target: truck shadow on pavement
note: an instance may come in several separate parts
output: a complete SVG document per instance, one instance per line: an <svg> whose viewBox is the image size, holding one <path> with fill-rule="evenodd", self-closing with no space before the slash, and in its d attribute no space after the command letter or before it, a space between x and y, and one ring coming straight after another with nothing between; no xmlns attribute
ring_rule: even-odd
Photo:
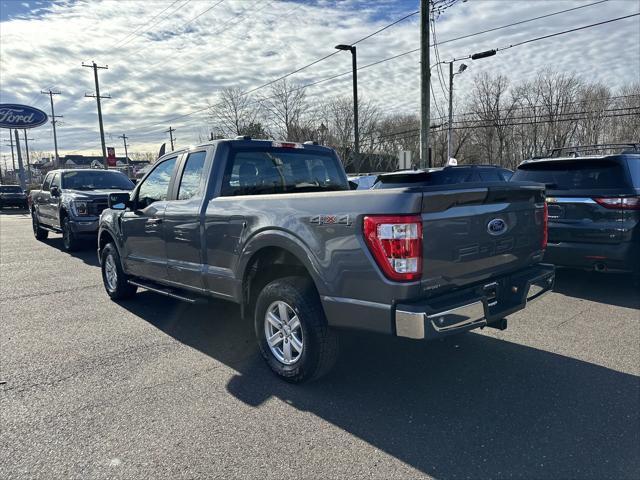
<svg viewBox="0 0 640 480"><path fill-rule="evenodd" d="M59 250L63 253L72 256L81 260L86 264L95 267L99 267L99 262L97 256L97 240L93 239L87 239L82 241L78 249L71 252L65 252L63 245L63 240L61 235L54 234L50 234L49 238L45 240L46 243Z"/></svg>
<svg viewBox="0 0 640 480"><path fill-rule="evenodd" d="M630 274L612 273L603 273L561 268L557 268L554 291L563 295L621 307L640 309L640 287L634 283L634 279Z"/></svg>
<svg viewBox="0 0 640 480"><path fill-rule="evenodd" d="M634 478L640 469L639 378L572 358L472 333L428 344L396 338L349 332L341 332L341 355L335 369L326 377L314 383L295 386L276 379L259 356L251 323L240 319L238 307L218 301L202 306L191 306L146 292L121 305L177 340L228 366L237 372L227 384L227 391L245 404L258 407L273 396L302 411L309 412L411 466L436 478L491 478L502 477L549 478ZM375 458L352 458L352 462L375 463ZM314 442L308 432L305 442Z"/></svg>

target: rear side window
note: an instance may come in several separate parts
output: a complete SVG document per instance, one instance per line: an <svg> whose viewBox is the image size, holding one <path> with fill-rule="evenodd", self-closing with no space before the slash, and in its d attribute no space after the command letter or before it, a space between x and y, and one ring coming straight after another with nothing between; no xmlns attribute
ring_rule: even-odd
<svg viewBox="0 0 640 480"><path fill-rule="evenodd" d="M271 148L264 149L234 150L230 155L222 185L222 196L288 193L306 191L341 190L349 190L347 180L340 166L336 157L330 154L299 149Z"/></svg>
<svg viewBox="0 0 640 480"><path fill-rule="evenodd" d="M626 176L623 166L617 162L609 161L576 160L575 161L542 162L535 164L523 164L514 174L512 181L532 181L546 184L548 189L557 190L580 190L609 189L627 187Z"/></svg>
<svg viewBox="0 0 640 480"><path fill-rule="evenodd" d="M185 167L183 171L179 187L178 196L178 200L185 200L201 196L202 176L206 154L205 150L199 152L195 152L188 155Z"/></svg>
<svg viewBox="0 0 640 480"><path fill-rule="evenodd" d="M636 159L629 159L627 161L631 175L632 180L635 188L640 188L640 158Z"/></svg>
<svg viewBox="0 0 640 480"><path fill-rule="evenodd" d="M501 170L496 168L480 168L479 171L479 175L481 180L487 182L500 182L505 181Z"/></svg>

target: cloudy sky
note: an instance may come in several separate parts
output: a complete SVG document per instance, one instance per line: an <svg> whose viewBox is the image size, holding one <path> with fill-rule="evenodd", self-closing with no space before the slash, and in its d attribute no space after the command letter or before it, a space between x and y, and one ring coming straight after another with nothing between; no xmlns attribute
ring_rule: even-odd
<svg viewBox="0 0 640 480"><path fill-rule="evenodd" d="M355 0L210 0L34 1L0 0L0 102L33 105L49 112L48 96L39 94L41 89L55 89L62 93L55 97L56 113L63 115L57 133L61 154L101 152L95 101L83 95L94 90L92 71L81 63L94 61L110 68L99 71L101 93L113 96L102 103L107 143L122 153L120 135L127 133L132 151L155 151L169 136L164 132L170 125L176 129L177 146L193 144L206 129L206 111L185 116L215 101L218 90L233 85L248 91L332 52L335 44L353 42L420 8L418 0L377 1ZM544 68L581 75L586 80L602 81L614 88L640 79L640 16L500 51L495 57L468 63L470 68L456 79L458 96L467 94L474 74L486 71L508 75L514 81L525 80ZM639 12L640 0L610 0L558 15L454 41L447 40L574 7L592 4L598 0L461 0L437 18L436 29L440 59L450 59L589 24ZM413 53L359 71L359 87L362 97L376 101L384 111L417 112L419 103L419 53ZM358 64L363 66L419 47L419 15L415 15L358 44ZM342 52L288 78L295 83L306 84L350 70L349 52ZM307 88L308 99L317 100L339 94L350 95L350 74ZM32 150L52 150L52 129L50 124L31 130ZM0 132L2 155L9 153L7 130ZM443 107L442 91L436 82L436 102ZM254 93L267 95L268 87Z"/></svg>

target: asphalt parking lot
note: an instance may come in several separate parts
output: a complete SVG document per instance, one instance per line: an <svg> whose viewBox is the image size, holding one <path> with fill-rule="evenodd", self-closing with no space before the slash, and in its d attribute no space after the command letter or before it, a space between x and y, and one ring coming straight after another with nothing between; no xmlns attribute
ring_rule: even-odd
<svg viewBox="0 0 640 480"><path fill-rule="evenodd" d="M43 243L33 239L28 214L1 212L0 223L0 477L5 478L433 478L639 478L640 469L640 293L625 276L559 270L556 291L510 318L508 331L485 330L429 344L392 338L349 333L341 334L342 353L336 369L324 380L300 386L287 385L273 377L258 355L250 325L241 321L237 307L219 301L194 307L144 291L127 303L115 304L104 293L93 245L72 255L62 252L59 235Z"/></svg>

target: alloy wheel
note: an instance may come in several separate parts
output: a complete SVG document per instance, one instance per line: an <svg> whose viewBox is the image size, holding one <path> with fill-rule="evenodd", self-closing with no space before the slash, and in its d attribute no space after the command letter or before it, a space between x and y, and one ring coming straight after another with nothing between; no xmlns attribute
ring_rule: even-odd
<svg viewBox="0 0 640 480"><path fill-rule="evenodd" d="M304 349L304 337L301 324L299 319L293 308L283 301L275 301L268 308L265 315L264 326L264 330L266 341L272 353L277 360L285 365L291 365L296 363L300 359Z"/></svg>

